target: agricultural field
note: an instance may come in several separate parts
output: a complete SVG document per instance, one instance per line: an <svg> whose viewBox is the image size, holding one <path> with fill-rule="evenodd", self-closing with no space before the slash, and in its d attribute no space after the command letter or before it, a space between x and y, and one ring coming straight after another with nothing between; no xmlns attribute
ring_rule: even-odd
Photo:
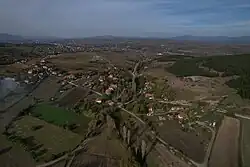
<svg viewBox="0 0 250 167"><path fill-rule="evenodd" d="M1 132L3 132L5 127L8 126L8 125L12 120L18 116L21 111L22 113L22 111L35 103L32 97L28 96L29 97L25 97L22 99L17 103L6 110L2 113L0 113L0 126Z"/></svg>
<svg viewBox="0 0 250 167"><path fill-rule="evenodd" d="M77 53L64 53L55 57L47 59L50 63L54 64L55 66L61 70L68 71L84 70L85 69L89 67L92 67L91 62L93 56L96 56L96 53L84 52L81 52Z"/></svg>
<svg viewBox="0 0 250 167"><path fill-rule="evenodd" d="M0 158L1 166L4 167L12 166L23 167L21 166L30 167L34 167L35 165L35 163L32 157L29 152L24 151L24 149L17 143L13 143L8 140L7 137L1 134L0 137Z"/></svg>
<svg viewBox="0 0 250 167"><path fill-rule="evenodd" d="M156 128L159 133L160 136L164 141L172 146L181 152L188 157L199 163L203 162L204 157L206 152L206 148L211 138L211 132L210 132L205 128L199 126L195 127L195 131L183 131L179 123L175 121L168 120L161 123L164 123L159 125Z"/></svg>
<svg viewBox="0 0 250 167"><path fill-rule="evenodd" d="M136 59L136 58L138 55L138 53L132 52L132 51L128 53L126 52L101 52L99 55L103 57L104 57L107 62L115 65L119 67L124 67L126 66L126 62L130 60Z"/></svg>
<svg viewBox="0 0 250 167"><path fill-rule="evenodd" d="M76 118L74 112L68 111L62 108L51 106L53 105L41 104L34 107L34 109L32 111L32 115L39 117L39 118L48 122L50 122L59 126L62 126L66 124L72 124Z"/></svg>
<svg viewBox="0 0 250 167"><path fill-rule="evenodd" d="M241 131L241 150L240 148L241 152L242 162L242 167L246 167L250 166L250 158L249 160L250 154L250 135L249 131L250 125L250 121L246 119L241 119L242 130Z"/></svg>
<svg viewBox="0 0 250 167"><path fill-rule="evenodd" d="M162 167L171 166L171 165L175 167L189 167L189 165L176 156L169 152L165 146L164 148L164 145L158 143L154 146L156 147L151 151L147 157L147 163L149 167Z"/></svg>
<svg viewBox="0 0 250 167"><path fill-rule="evenodd" d="M87 131L88 127L88 124L91 120L92 119L88 117L83 114L77 114L73 111L69 111L65 109L46 104L41 104L34 107L34 109L32 111L32 115L38 117L38 118L50 123L63 127L67 127L68 128L74 132L78 133L84 136Z"/></svg>
<svg viewBox="0 0 250 167"><path fill-rule="evenodd" d="M240 121L234 118L228 117L224 117L224 119L218 131L213 147L209 162L209 166L214 167L212 166L218 167L222 166L233 167L238 167L239 165L239 158L238 154L239 152L239 148L238 144L240 132Z"/></svg>
<svg viewBox="0 0 250 167"><path fill-rule="evenodd" d="M42 82L32 93L32 97L33 95L34 97L43 101L49 101L50 99L51 98L55 96L57 91L59 90L60 84L58 82L58 78L52 76L47 78L43 81Z"/></svg>
<svg viewBox="0 0 250 167"><path fill-rule="evenodd" d="M66 95L61 99L60 100L58 103L59 106L70 108L74 107L79 101L87 95L87 90L83 89L84 88L77 87L72 90Z"/></svg>
<svg viewBox="0 0 250 167"><path fill-rule="evenodd" d="M35 153L36 155L35 157L38 162L42 162L47 161L51 159L55 156L71 150L75 148L83 139L83 137L77 134L64 129L31 116L24 116L15 121L12 125L8 130L8 133L15 136L14 141L20 138L26 140L30 139L29 142L23 143L25 148L31 151L33 148L33 157ZM42 151L42 155L40 152L38 151Z"/></svg>
<svg viewBox="0 0 250 167"><path fill-rule="evenodd" d="M88 165L93 166L97 166L101 164L105 166L116 167L120 165L122 159L123 160L128 160L130 154L127 149L123 146L121 142L117 137L117 136L110 134L109 130L108 128L104 128L101 134L95 137L86 144L87 145L86 152L80 153L80 154L76 156L75 160L72 165L78 167Z"/></svg>

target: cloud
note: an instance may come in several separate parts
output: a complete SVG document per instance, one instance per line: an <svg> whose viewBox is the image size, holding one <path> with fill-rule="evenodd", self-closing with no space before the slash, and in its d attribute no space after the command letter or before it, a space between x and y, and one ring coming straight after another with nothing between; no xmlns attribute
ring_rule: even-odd
<svg viewBox="0 0 250 167"><path fill-rule="evenodd" d="M0 0L0 19L1 23L0 32L6 32L24 35L47 35L67 37L78 37L98 35L123 35L138 36L156 32L164 33L172 36L189 34L194 35L202 34L205 35L218 35L222 34L229 35L250 35L250 30L248 30L250 17L250 4L249 0L224 0L222 1L214 0L207 1L193 0L104 0L29 0Z"/></svg>

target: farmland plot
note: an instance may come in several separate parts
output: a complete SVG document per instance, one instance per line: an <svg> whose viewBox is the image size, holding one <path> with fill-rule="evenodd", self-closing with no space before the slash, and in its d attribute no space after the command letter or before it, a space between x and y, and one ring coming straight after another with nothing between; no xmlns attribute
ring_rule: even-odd
<svg viewBox="0 0 250 167"><path fill-rule="evenodd" d="M54 97L56 93L59 89L60 85L58 82L57 84L58 80L56 77L49 77L45 79L32 93L33 96L44 101L49 101L51 97Z"/></svg>
<svg viewBox="0 0 250 167"><path fill-rule="evenodd" d="M189 167L189 165L173 154L168 151L166 147L165 147L161 144L157 143L155 147L149 154L147 158L147 162L148 166L163 167L169 166L180 167Z"/></svg>
<svg viewBox="0 0 250 167"><path fill-rule="evenodd" d="M6 110L5 112L0 114L0 128L1 132L3 132L5 127L8 126L8 125L13 119L17 117L20 112L29 107L29 106L34 104L33 98L31 97L26 97L24 98L16 104Z"/></svg>
<svg viewBox="0 0 250 167"><path fill-rule="evenodd" d="M35 165L35 163L30 154L24 150L21 146L16 143L11 143L13 142L8 141L7 137L3 135L0 135L0 158L1 166L4 167L12 166L19 167L24 167L22 166L29 167L34 167Z"/></svg>
<svg viewBox="0 0 250 167"><path fill-rule="evenodd" d="M81 70L87 67L90 63L89 61L93 58L92 57L96 55L95 53L84 52L81 52L77 53L64 53L56 57L48 59L48 61L52 63L58 68L62 70L69 71Z"/></svg>
<svg viewBox="0 0 250 167"><path fill-rule="evenodd" d="M74 107L75 103L76 105L77 103L78 102L84 97L87 95L87 90L86 90L83 88L78 87L76 88L75 88L69 93L65 96L59 101L59 106L66 107Z"/></svg>
<svg viewBox="0 0 250 167"><path fill-rule="evenodd" d="M240 130L240 121L234 118L229 117L225 117L218 131L210 158L209 162L209 166L214 167L238 167L239 165L238 152L238 142Z"/></svg>
<svg viewBox="0 0 250 167"><path fill-rule="evenodd" d="M83 138L77 134L74 133L64 129L48 123L42 120L40 120L34 117L28 116L24 116L24 117L14 122L8 132L22 138L34 137L35 143L38 145L43 145L41 146L43 147L39 149L45 149L46 151L44 155L40 157L39 157L38 161L45 161L50 159L55 155L72 150L74 148L80 143ZM28 147L30 146L25 146Z"/></svg>
<svg viewBox="0 0 250 167"><path fill-rule="evenodd" d="M65 126L74 132L78 133L82 135L86 135L84 134L86 133L88 128L88 124L91 120L91 118L87 117L83 114L76 114L75 112L66 110L62 108L46 104L40 104L33 109L32 114L32 115L37 117L47 122L61 127ZM74 125L76 126L73 129L69 126L71 126Z"/></svg>
<svg viewBox="0 0 250 167"><path fill-rule="evenodd" d="M79 167L84 166L90 166L92 167L101 165L109 167L115 167L119 166L120 162L122 159L124 160L128 159L129 155L130 155L126 148L121 144L120 140L115 137L117 136L114 136L110 135L108 129L104 129L101 134L97 136L88 142L86 148L86 152L80 154L76 156L75 160L72 165L73 166Z"/></svg>
<svg viewBox="0 0 250 167"><path fill-rule="evenodd" d="M173 121L164 121L163 125L158 126L158 128L157 128L159 132L161 137L169 144L190 158L197 162L203 162L206 151L206 146L209 142L211 137L211 133L206 129L202 127L198 126L195 131L186 132L182 130L180 126L177 122Z"/></svg>

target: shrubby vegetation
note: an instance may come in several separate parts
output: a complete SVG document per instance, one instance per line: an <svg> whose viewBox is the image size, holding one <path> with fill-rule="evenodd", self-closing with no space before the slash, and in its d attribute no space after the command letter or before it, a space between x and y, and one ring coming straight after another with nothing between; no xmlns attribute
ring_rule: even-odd
<svg viewBox="0 0 250 167"><path fill-rule="evenodd" d="M237 92L241 97L250 99L250 70L249 73L244 73L239 75L242 75L238 78L233 80L230 80L230 81L226 83L229 87L235 88L237 91Z"/></svg>
<svg viewBox="0 0 250 167"><path fill-rule="evenodd" d="M29 56L32 49L32 47L24 45L20 45L4 44L0 44L0 65L6 65L11 64L18 60L25 58Z"/></svg>
<svg viewBox="0 0 250 167"><path fill-rule="evenodd" d="M181 59L177 61L176 62L174 65L166 69L168 71L176 75L177 76L181 77L192 76L199 76L214 77L219 76L215 73L213 73L205 70L201 68L199 68L199 63L202 63L202 59L200 58L193 58L191 59Z"/></svg>
<svg viewBox="0 0 250 167"><path fill-rule="evenodd" d="M204 66L211 68L217 71L225 73L224 74L224 76L241 75L242 75L247 72L250 72L250 55L228 55L226 56L216 56L205 58L204 59Z"/></svg>
<svg viewBox="0 0 250 167"><path fill-rule="evenodd" d="M226 83L228 86L236 89L239 95L244 98L250 98L250 55L231 55L229 56L221 56L211 57L207 58L204 64L204 65L217 71L223 72L223 76L228 76L237 75L240 77L238 78L230 81Z"/></svg>
<svg viewBox="0 0 250 167"><path fill-rule="evenodd" d="M167 56L163 56L156 59L160 62L172 61L176 61L182 59L191 59L192 57L193 56L189 56L177 55L171 55Z"/></svg>
<svg viewBox="0 0 250 167"><path fill-rule="evenodd" d="M216 71L224 73L221 75L224 76L230 76L237 75L240 77L238 78L225 83L229 86L236 89L239 95L244 98L250 98L250 55L244 54L246 55L233 55L221 56L203 57L188 59L184 59L184 58L177 61L174 65L167 69L170 72L178 76L203 76L212 77L219 76L215 73L208 72L212 69ZM199 64L201 64L209 69L207 71L203 69L199 68Z"/></svg>

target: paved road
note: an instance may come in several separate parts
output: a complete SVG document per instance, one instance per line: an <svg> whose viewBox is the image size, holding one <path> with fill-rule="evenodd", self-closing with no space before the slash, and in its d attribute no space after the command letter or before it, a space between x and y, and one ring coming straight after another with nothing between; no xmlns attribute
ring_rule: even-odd
<svg viewBox="0 0 250 167"><path fill-rule="evenodd" d="M250 120L250 116L243 115L236 113L235 114L236 117ZM217 112L225 114L228 112L225 111L217 111Z"/></svg>

